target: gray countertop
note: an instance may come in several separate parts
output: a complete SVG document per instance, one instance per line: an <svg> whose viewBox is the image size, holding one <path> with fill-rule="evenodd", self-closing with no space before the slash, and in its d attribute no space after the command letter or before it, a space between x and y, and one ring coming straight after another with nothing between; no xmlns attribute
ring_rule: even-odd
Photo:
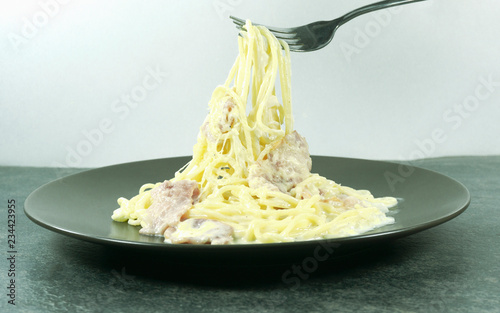
<svg viewBox="0 0 500 313"><path fill-rule="evenodd" d="M500 156L481 157L456 157L416 160L413 165L437 171L460 181L470 190L472 199L469 208L457 218L438 226L410 236L385 243L349 256L329 260L319 263L316 269L293 285L283 282L283 272L293 269L293 265L241 267L232 268L212 266L201 267L173 264L152 255L131 255L128 251L74 239L42 228L28 219L23 210L24 201L31 192L41 185L57 178L62 172L49 168L0 167L0 187L2 198L2 220L0 237L2 241L0 312L342 312L500 312ZM12 260L7 240L9 234L8 213L9 199L15 206L15 261ZM15 306L8 303L12 289L15 294ZM76 173L82 169L65 169L64 174ZM15 275L14 287L10 281L12 271Z"/></svg>

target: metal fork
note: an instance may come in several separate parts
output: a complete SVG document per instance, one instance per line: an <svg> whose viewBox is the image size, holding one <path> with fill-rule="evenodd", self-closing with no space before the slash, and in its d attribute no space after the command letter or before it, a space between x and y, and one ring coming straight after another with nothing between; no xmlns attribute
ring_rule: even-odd
<svg viewBox="0 0 500 313"><path fill-rule="evenodd" d="M291 28L284 28L270 27L260 24L253 24L264 26L270 30L274 34L276 38L284 40L290 46L290 51L303 52L314 51L325 47L333 38L335 33L340 26L352 19L356 17L373 11L395 6L423 1L425 0L386 0L364 6L350 12L336 19L329 21L320 21L297 27ZM237 26L238 29L244 29L245 24L245 20L233 16L229 16Z"/></svg>

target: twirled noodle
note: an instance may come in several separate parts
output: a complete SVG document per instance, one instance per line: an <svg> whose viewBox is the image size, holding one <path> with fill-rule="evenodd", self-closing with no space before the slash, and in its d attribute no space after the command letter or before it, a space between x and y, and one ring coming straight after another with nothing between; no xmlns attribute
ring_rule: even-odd
<svg viewBox="0 0 500 313"><path fill-rule="evenodd" d="M394 222L394 218L386 216L389 208L397 203L396 199L388 197L374 198L369 192L342 186L317 174L311 174L285 191L264 186L253 188L249 185L250 169L257 164L262 164L294 130L291 101L290 64L290 52L286 43L278 40L264 27L252 25L248 20L238 39L239 54L224 85L215 88L209 103L210 112L201 128L194 148L192 160L176 173L172 181L190 180L196 181L201 192L198 199L183 216L183 220L191 218L217 220L234 228L233 243L260 243L283 242L355 235ZM112 216L113 220L136 225L140 224L152 202L151 190L159 184L145 184L140 188L139 194L129 200L122 198L118 199L119 207ZM281 104L276 96L275 82L279 73ZM247 115L247 102L250 98L251 105Z"/></svg>

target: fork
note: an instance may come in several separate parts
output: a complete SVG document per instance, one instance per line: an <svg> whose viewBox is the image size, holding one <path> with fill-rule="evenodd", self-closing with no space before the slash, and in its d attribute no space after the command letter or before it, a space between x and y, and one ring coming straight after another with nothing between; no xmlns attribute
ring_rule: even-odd
<svg viewBox="0 0 500 313"><path fill-rule="evenodd" d="M345 23L356 17L373 11L400 5L423 1L425 0L386 0L364 6L350 12L336 19L329 21L320 21L297 27L289 28L284 28L270 27L260 24L253 24L256 25L264 26L268 29L275 35L275 37L284 41L288 44L290 51L301 52L315 51L324 47L329 44L338 28ZM245 20L232 16L230 16L238 29L244 29L245 24Z"/></svg>

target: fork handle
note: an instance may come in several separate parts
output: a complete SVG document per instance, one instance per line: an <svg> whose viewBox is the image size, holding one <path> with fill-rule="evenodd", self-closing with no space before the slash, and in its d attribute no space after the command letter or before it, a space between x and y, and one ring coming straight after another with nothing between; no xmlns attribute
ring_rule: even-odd
<svg viewBox="0 0 500 313"><path fill-rule="evenodd" d="M338 22L338 27L339 26L349 21L358 16L374 11L395 6L412 3L417 2L424 1L426 0L385 0L387 1L382 1L374 3L361 7L346 14L341 17Z"/></svg>

